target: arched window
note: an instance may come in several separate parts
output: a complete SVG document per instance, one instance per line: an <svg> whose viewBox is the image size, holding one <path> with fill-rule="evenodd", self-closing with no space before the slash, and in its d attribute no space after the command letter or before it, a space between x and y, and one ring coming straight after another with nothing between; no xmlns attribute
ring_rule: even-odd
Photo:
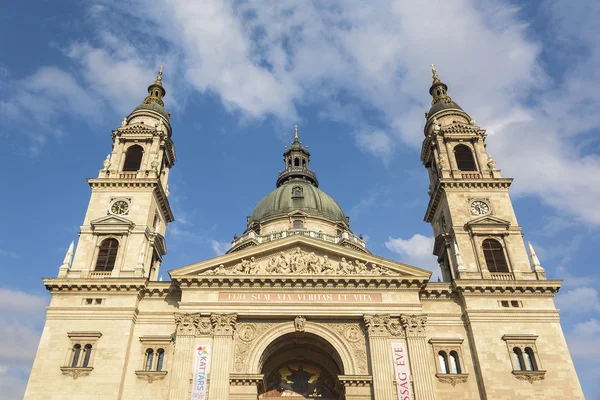
<svg viewBox="0 0 600 400"><path fill-rule="evenodd" d="M302 159L302 166L305 167L306 165L306 159Z"/></svg>
<svg viewBox="0 0 600 400"><path fill-rule="evenodd" d="M140 145L134 145L130 147L127 150L125 162L123 167L123 171L138 171L140 168L144 150Z"/></svg>
<svg viewBox="0 0 600 400"><path fill-rule="evenodd" d="M440 366L440 372L444 374L448 374L449 372L447 355L444 351L440 351L438 354L438 358Z"/></svg>
<svg viewBox="0 0 600 400"><path fill-rule="evenodd" d="M71 366L72 367L74 368L78 366L80 354L81 352L81 345L79 344L75 344L73 347L72 352L73 350Z"/></svg>
<svg viewBox="0 0 600 400"><path fill-rule="evenodd" d="M513 349L513 354L515 365L515 369L520 371L524 370L523 365L524 365L523 360L522 352L520 348L516 347L514 348Z"/></svg>
<svg viewBox="0 0 600 400"><path fill-rule="evenodd" d="M294 166L300 166L300 162L299 158L296 157L294 160Z"/></svg>
<svg viewBox="0 0 600 400"><path fill-rule="evenodd" d="M98 254L97 262L95 268L96 271L112 271L114 268L119 245L118 240L111 238L110 239L106 239L101 243Z"/></svg>
<svg viewBox="0 0 600 400"><path fill-rule="evenodd" d="M483 251L487 267L490 272L509 272L508 265L504 253L502 246L499 241L492 239L485 239L482 243Z"/></svg>
<svg viewBox="0 0 600 400"><path fill-rule="evenodd" d="M157 364L156 371L160 372L163 368L164 358L164 349L161 348L157 350Z"/></svg>
<svg viewBox="0 0 600 400"><path fill-rule="evenodd" d="M460 144L462 145L457 145L454 149L454 153L458 169L462 171L475 171L477 170L474 158L471 150L468 146Z"/></svg>
<svg viewBox="0 0 600 400"><path fill-rule="evenodd" d="M146 354L145 371L152 371L153 357L154 359L154 353L153 349L150 348L146 350Z"/></svg>
<svg viewBox="0 0 600 400"><path fill-rule="evenodd" d="M89 366L92 350L92 345L90 344L86 344L84 347L84 357L82 367L86 368L87 367Z"/></svg>
<svg viewBox="0 0 600 400"><path fill-rule="evenodd" d="M456 351L451 351L450 354L449 359L450 373L455 374L460 374L461 372L459 360L458 355Z"/></svg>
<svg viewBox="0 0 600 400"><path fill-rule="evenodd" d="M526 349L525 347L525 352L523 353L523 357L525 362L525 366L526 370L531 371L535 371L537 370L537 366L535 360L534 354L532 349L528 347Z"/></svg>

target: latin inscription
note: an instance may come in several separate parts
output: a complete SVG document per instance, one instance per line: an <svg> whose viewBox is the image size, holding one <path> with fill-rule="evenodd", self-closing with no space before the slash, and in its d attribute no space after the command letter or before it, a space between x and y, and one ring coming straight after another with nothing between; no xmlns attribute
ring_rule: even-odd
<svg viewBox="0 0 600 400"><path fill-rule="evenodd" d="M219 292L219 301L230 302L259 302L282 303L346 303L374 303L382 301L380 293L284 293L270 292L264 293L236 292Z"/></svg>

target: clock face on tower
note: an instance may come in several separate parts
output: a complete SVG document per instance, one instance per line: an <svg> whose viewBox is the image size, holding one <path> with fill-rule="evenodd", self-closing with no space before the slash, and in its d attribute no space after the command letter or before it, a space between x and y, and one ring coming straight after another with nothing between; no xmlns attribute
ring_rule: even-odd
<svg viewBox="0 0 600 400"><path fill-rule="evenodd" d="M129 204L127 201L123 200L120 200L113 202L111 206L110 207L110 212L111 214L120 215L127 215L129 211Z"/></svg>
<svg viewBox="0 0 600 400"><path fill-rule="evenodd" d="M475 215L484 215L489 213L490 209L489 205L485 202L484 201L476 200L471 203L471 205L470 209L472 214Z"/></svg>

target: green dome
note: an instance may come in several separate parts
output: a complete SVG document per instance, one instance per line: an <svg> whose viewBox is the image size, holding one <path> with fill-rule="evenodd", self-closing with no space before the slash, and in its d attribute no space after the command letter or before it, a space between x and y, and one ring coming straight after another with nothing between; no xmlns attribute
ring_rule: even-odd
<svg viewBox="0 0 600 400"><path fill-rule="evenodd" d="M250 222L261 222L269 218L277 216L284 216L294 211L299 210L312 216L321 217L338 222L347 223L346 217L338 204L331 197L314 185L307 181L295 179L286 182L270 193L260 201L254 209L250 217Z"/></svg>

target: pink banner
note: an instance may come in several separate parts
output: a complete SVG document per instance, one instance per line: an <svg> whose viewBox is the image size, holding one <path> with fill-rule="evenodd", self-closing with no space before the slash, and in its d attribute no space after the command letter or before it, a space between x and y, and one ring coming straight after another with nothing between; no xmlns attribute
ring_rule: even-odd
<svg viewBox="0 0 600 400"><path fill-rule="evenodd" d="M392 352L397 390L398 400L410 400L413 398L410 378L410 372L408 360L408 356L406 350L406 342L394 342L391 344L392 348Z"/></svg>
<svg viewBox="0 0 600 400"><path fill-rule="evenodd" d="M207 378L210 367L210 345L206 344L200 344L195 346L195 356L193 374L193 385L192 389L191 400L205 400L207 396Z"/></svg>

